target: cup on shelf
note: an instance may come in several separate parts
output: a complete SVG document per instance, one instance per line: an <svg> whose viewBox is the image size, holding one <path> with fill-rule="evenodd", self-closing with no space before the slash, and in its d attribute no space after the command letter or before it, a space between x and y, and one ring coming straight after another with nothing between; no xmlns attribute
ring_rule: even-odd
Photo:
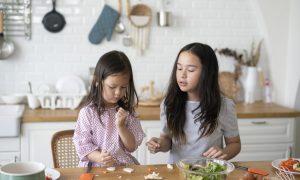
<svg viewBox="0 0 300 180"><path fill-rule="evenodd" d="M28 105L31 109L35 109L39 107L40 107L40 103L37 97L38 96L36 96L32 94L27 94L27 99Z"/></svg>

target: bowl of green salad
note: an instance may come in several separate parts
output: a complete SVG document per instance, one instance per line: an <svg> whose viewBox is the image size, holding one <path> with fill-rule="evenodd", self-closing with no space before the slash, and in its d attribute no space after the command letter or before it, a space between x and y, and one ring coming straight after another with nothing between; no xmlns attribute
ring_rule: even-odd
<svg viewBox="0 0 300 180"><path fill-rule="evenodd" d="M191 158L187 158L183 159L176 163L177 166L184 175L186 179L187 180L225 180L228 174L233 171L235 167L234 166L233 164L225 160L210 158L200 157L194 158L196 157L189 157Z"/></svg>

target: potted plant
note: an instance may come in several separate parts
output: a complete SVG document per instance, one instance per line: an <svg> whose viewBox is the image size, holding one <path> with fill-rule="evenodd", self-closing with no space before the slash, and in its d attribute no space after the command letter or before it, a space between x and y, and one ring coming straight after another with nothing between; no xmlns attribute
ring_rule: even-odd
<svg viewBox="0 0 300 180"><path fill-rule="evenodd" d="M240 77L242 74L242 66L246 66L247 67L247 71L246 80L244 85L245 91L245 102L249 103L253 103L255 99L254 95L255 87L256 89L257 77L257 66L259 62L260 57L260 53L261 47L263 40L261 40L256 47L254 42L252 42L250 52L243 50L242 54L235 50L229 48L215 49L215 50L218 54L226 56L231 57L235 60L235 67L234 72L233 74L236 85L239 89L238 90L241 94L242 88L239 81ZM244 100L240 98L234 100L238 101L242 101Z"/></svg>

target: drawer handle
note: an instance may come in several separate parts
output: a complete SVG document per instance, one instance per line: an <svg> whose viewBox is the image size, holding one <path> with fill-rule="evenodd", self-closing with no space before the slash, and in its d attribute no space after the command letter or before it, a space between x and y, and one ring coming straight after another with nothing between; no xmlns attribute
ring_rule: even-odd
<svg viewBox="0 0 300 180"><path fill-rule="evenodd" d="M266 124L266 121L253 121L250 123L257 125L261 125Z"/></svg>

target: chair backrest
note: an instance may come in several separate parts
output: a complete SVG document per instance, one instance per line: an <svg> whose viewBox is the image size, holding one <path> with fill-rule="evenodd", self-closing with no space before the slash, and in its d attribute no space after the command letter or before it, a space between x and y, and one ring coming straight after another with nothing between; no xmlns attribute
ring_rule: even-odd
<svg viewBox="0 0 300 180"><path fill-rule="evenodd" d="M75 147L73 142L72 139L74 132L74 130L65 130L57 132L52 136L51 146L52 150L52 154L54 166L54 168L69 168L78 167L79 159L78 155L76 153Z"/></svg>

